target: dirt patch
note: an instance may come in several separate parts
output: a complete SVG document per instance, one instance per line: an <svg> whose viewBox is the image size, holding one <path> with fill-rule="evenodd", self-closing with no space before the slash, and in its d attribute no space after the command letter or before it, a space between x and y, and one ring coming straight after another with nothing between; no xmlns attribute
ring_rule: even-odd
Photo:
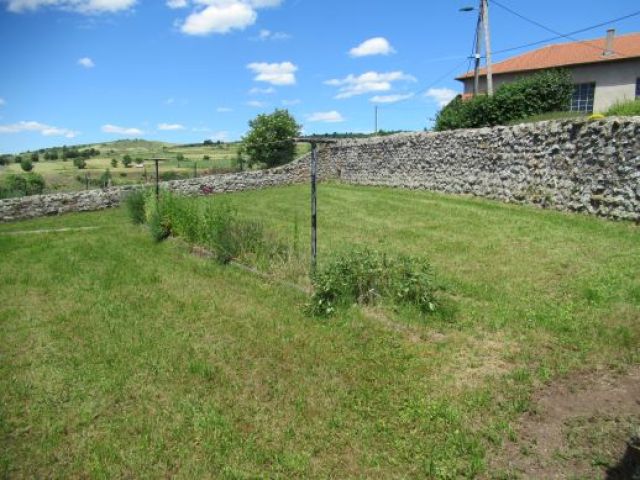
<svg viewBox="0 0 640 480"><path fill-rule="evenodd" d="M611 372L596 372L584 373L555 383L536 394L533 400L534 410L523 417L515 429L515 440L506 444L502 452L490 461L490 478L563 479L598 479L617 480L634 478L622 460L627 452L627 441L640 425L640 367L634 367L624 375Z"/></svg>

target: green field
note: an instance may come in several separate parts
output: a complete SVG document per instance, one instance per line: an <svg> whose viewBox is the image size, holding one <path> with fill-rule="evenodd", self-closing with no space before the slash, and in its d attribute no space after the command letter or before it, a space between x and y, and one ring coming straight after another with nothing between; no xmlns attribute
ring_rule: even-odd
<svg viewBox="0 0 640 480"><path fill-rule="evenodd" d="M624 371L640 361L640 231L634 225L481 200L414 191L322 184L319 190L319 265L345 245L368 245L384 252L426 255L431 261L448 313L423 317L410 309L354 306L326 320L304 314L307 296L294 288L192 254L178 238L155 244L145 228L131 225L122 209L0 225L0 339L0 473L5 478L436 478L508 477L505 471L488 471L489 460L500 453L520 414L532 410L531 395L538 388L571 373L600 369ZM262 220L283 239L293 239L296 220L307 242L308 187L294 186L228 196L244 216ZM40 231L76 227L98 227L92 230Z"/></svg>
<svg viewBox="0 0 640 480"><path fill-rule="evenodd" d="M154 182L154 164L148 159L155 158L165 158L169 160L160 163L160 175L172 172L177 176L186 178L214 173L223 173L237 170L236 159L240 143L226 143L196 146L183 146L166 143L141 140L122 140L108 143L83 145L80 150L95 148L100 151L100 155L87 160L86 168L81 170L75 167L72 160L45 161L42 157L39 162L34 162L34 172L44 176L47 192L83 190L86 186L86 176L96 182L108 168L112 176L112 185L121 185ZM18 174L23 173L20 165L15 163L7 166L0 166L0 183L6 174ZM125 168L122 163L122 157L129 155L135 160L131 167ZM298 145L298 155L306 154L310 147L306 145ZM113 158L119 162L115 169L111 164ZM140 165L136 165L135 159L145 160ZM178 155L183 155L184 161L177 162ZM22 156L29 156L28 152ZM205 155L210 158L205 160Z"/></svg>

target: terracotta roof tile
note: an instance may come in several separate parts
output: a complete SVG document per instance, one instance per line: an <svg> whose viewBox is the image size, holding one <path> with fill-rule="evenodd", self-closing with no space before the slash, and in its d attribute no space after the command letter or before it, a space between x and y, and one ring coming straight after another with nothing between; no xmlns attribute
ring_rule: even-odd
<svg viewBox="0 0 640 480"><path fill-rule="evenodd" d="M513 57L493 65L493 74L509 73L585 64L615 61L631 58L640 58L640 32L625 35L615 36L613 44L613 54L607 56L603 55L606 45L606 37L587 41L551 45ZM462 80L474 77L474 72L470 71L456 79ZM480 70L480 75L486 75L486 68Z"/></svg>

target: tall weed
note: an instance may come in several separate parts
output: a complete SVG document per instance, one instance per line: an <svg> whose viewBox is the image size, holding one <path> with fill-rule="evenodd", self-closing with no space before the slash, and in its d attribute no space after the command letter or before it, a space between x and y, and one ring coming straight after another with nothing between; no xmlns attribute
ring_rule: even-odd
<svg viewBox="0 0 640 480"><path fill-rule="evenodd" d="M413 305L423 313L432 312L436 309L435 292L430 264L424 259L419 257L403 256L392 256L366 249L354 249L338 255L328 262L325 267L318 271L313 279L314 289L310 307L312 313L318 315L331 315L340 307L354 303L363 304L373 304L383 301L399 304Z"/></svg>

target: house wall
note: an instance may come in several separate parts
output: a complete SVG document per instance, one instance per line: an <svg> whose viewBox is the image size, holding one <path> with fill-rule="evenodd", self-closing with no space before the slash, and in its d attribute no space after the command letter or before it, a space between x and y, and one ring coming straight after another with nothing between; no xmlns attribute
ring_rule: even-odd
<svg viewBox="0 0 640 480"><path fill-rule="evenodd" d="M575 84L595 82L596 86L594 105L594 112L604 112L617 102L634 99L637 79L640 78L640 59L631 59L633 60L618 61L598 64L582 65L568 68L572 75ZM505 83L511 83L518 79L537 73L537 71L494 75L494 88L498 88ZM464 80L464 94L473 93L473 78ZM486 92L486 77L480 77L480 92Z"/></svg>

